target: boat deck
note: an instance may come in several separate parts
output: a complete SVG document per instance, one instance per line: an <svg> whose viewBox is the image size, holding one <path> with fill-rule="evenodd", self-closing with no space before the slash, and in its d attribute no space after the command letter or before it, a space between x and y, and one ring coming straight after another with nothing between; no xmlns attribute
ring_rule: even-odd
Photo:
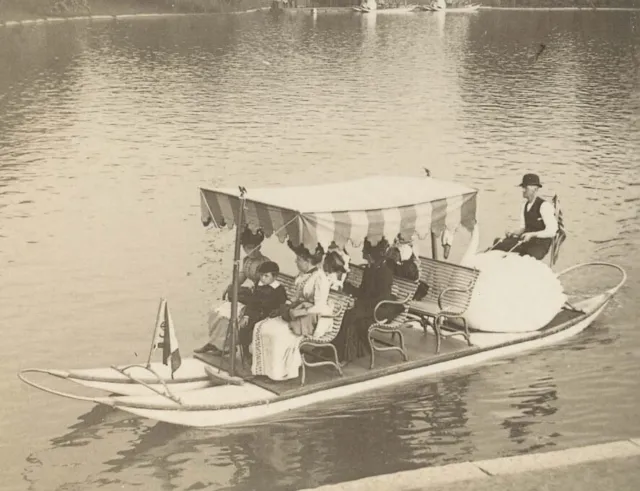
<svg viewBox="0 0 640 491"><path fill-rule="evenodd" d="M369 369L370 361L369 356L362 357L343 367L344 376L340 377L336 369L329 366L307 368L305 386L300 386L300 378L284 381L275 381L263 376L253 376L249 365L243 366L239 359L236 365L236 374L255 385L281 396L290 397L364 381L382 376L436 363L486 349L492 346L517 342L526 338L542 336L549 332L577 321L584 314L574 310L562 309L547 326L535 333L498 333L472 332L471 337L473 346L469 347L463 339L459 337L442 339L440 353L435 354L435 336L430 330L426 336L421 328L409 328L403 330L406 352L409 359L405 362L398 351L376 352L374 369ZM198 359L214 367L225 371L229 371L229 358L208 353L193 355ZM391 345L390 338L387 334L376 333L376 339L383 344ZM319 361L314 359L306 358L310 361Z"/></svg>
<svg viewBox="0 0 640 491"><path fill-rule="evenodd" d="M443 339L441 346L440 353L435 354L435 336L429 332L426 337L422 329L403 329L406 352L410 361L404 362L399 351L376 352L374 369L369 369L370 361L369 356L357 359L343 367L344 377L340 377L335 368L326 366L307 368L305 385L301 387L300 378L284 381L274 381L262 376L253 376L249 366L243 366L239 359L236 368L236 374L256 385L280 395L296 392L316 391L322 388L328 388L335 385L342 385L371 378L375 378L390 372L397 371L440 358L444 359L450 357L452 353L460 352L471 349L462 338L451 338ZM223 359L218 355L206 353L193 355L198 359L214 367L229 371L229 357ZM390 339L389 335L380 334L375 337L382 342L388 344ZM318 361L308 358L309 361Z"/></svg>

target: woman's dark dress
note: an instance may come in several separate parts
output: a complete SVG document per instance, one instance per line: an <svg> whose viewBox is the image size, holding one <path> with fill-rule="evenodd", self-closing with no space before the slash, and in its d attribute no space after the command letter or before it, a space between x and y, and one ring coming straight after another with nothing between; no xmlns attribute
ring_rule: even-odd
<svg viewBox="0 0 640 491"><path fill-rule="evenodd" d="M374 308L381 300L393 300L392 290L393 278L393 271L385 261L378 265L368 265L364 270L360 287L356 288L345 282L345 292L353 295L356 299L354 307L345 313L340 330L333 342L337 350L340 361L350 361L370 353L370 348L368 340L368 329L374 322ZM382 306L378 311L379 319L394 317L394 312L387 308L393 306Z"/></svg>
<svg viewBox="0 0 640 491"><path fill-rule="evenodd" d="M394 272L394 276L397 277L412 281L418 281L420 277L420 271L414 255L414 257L399 263L391 262L390 265ZM414 295L413 300L420 300L425 297L429 290L428 285L423 281L420 282Z"/></svg>
<svg viewBox="0 0 640 491"><path fill-rule="evenodd" d="M415 260L413 258L397 263L390 261L390 265L392 269L394 276L404 279L412 281L417 281L420 276L420 272Z"/></svg>
<svg viewBox="0 0 640 491"><path fill-rule="evenodd" d="M257 323L271 316L275 316L279 315L280 307L287 302L287 294L283 285L279 284L275 287L272 285L257 285L247 302L244 315L248 317L248 325L239 331L239 341L242 346L248 347L252 340L253 329Z"/></svg>

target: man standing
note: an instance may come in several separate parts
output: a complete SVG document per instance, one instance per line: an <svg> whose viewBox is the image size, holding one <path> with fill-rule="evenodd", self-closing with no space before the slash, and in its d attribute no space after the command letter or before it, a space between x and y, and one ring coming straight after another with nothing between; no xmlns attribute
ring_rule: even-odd
<svg viewBox="0 0 640 491"><path fill-rule="evenodd" d="M552 204L536 195L542 186L539 178L536 174L525 174L520 185L525 200L520 216L520 229L513 232L508 232L506 238L496 242L492 249L513 252L523 255L528 255L540 260L546 256L552 243L558 228L557 222Z"/></svg>

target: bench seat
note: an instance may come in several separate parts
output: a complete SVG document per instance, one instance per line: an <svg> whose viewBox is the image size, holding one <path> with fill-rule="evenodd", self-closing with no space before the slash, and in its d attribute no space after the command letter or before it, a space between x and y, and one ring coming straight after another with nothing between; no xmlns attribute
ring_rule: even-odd
<svg viewBox="0 0 640 491"><path fill-rule="evenodd" d="M374 317L375 321L368 329L368 339L371 350L370 368L373 368L375 363L375 353L386 351L399 351L406 362L409 359L405 349L402 328L414 320L409 317L409 306L419 286L419 281L412 281L397 277L394 277L392 288L392 294L398 300L387 300L379 302L374 309ZM402 310L393 318L389 320L381 320L376 315L379 308L384 305L394 305L401 306ZM362 281L364 267L352 265L346 280L354 286L359 287ZM389 345L381 345L373 335L376 332L381 333L390 334L392 344L397 334L399 340L399 347L393 344Z"/></svg>
<svg viewBox="0 0 640 491"><path fill-rule="evenodd" d="M301 339L299 346L302 362L301 385L305 383L307 367L330 366L335 367L339 374L343 375L335 346L331 343L337 335L340 329L345 312L353 306L353 298L349 295L331 290L329 296L329 301L334 305L333 316L333 321L330 329L321 336L317 337L311 336L306 336ZM295 295L295 278L280 272L277 278L279 282L283 285L287 293L288 299L293 299ZM308 361L304 354L310 354L313 349L326 349L330 350L333 360L324 359L320 361L312 362Z"/></svg>
<svg viewBox="0 0 640 491"><path fill-rule="evenodd" d="M469 327L465 317L466 311L470 303L475 285L479 274L479 270L456 264L428 258L420 257L420 279L427 285L428 289L424 298L410 303L409 310L409 317L420 322L426 334L428 328L432 328L436 336L436 353L439 353L442 339L453 336L462 336L471 347ZM458 329L443 331L443 327L447 321L456 321L460 321L462 330Z"/></svg>

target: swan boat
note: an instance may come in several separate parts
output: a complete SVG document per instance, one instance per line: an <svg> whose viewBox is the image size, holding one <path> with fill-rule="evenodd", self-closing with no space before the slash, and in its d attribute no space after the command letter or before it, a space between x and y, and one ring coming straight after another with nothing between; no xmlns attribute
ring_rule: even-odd
<svg viewBox="0 0 640 491"><path fill-rule="evenodd" d="M147 364L82 370L23 369L18 375L22 381L34 387L59 396L109 406L139 416L174 424L195 427L237 426L280 415L289 411L396 385L559 343L585 330L602 312L626 280L626 273L617 265L599 262L575 265L557 274L559 278L572 271L600 267L613 269L622 276L616 285L581 298L571 298L544 327L530 332L499 333L473 331L465 341L453 337L437 338L417 322L407 322L403 327L406 356L400 357L392 348L376 353L376 365L367 358L358 359L340 369L326 361L303 364L301 378L279 382L253 375L236 353L237 305L241 228L262 229L267 238L275 236L283 243L288 239L307 247L334 242L340 246L350 243L358 248L366 238L374 243L382 237L394 237L400 233L405 237L431 238L434 260L437 253L437 239L444 230L466 229L474 235L478 229L476 221L476 190L456 183L429 178L377 176L346 182L309 186L245 189L200 189L202 223L219 228L236 228L230 333L231 355L203 353L180 360L173 322L165 300L161 300ZM35 371L115 394L107 396L83 396L52 389L27 376ZM393 339L381 333L375 340L383 345L393 346ZM162 347L162 362L151 363L153 351ZM409 312L420 311L419 305L409 305ZM455 331L455 324L446 327ZM600 278L596 272L594 282Z"/></svg>

